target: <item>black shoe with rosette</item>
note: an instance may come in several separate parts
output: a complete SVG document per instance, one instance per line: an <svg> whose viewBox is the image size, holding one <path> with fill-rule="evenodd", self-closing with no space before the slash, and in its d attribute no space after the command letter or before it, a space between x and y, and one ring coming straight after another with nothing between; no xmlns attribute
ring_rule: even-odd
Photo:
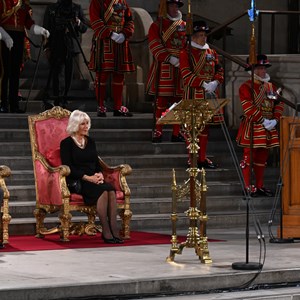
<svg viewBox="0 0 300 300"><path fill-rule="evenodd" d="M129 112L128 108L124 107L126 106L121 106L119 110L114 110L113 115L114 116L132 117L134 115L130 112Z"/></svg>
<svg viewBox="0 0 300 300"><path fill-rule="evenodd" d="M212 161L207 158L203 161L199 161L197 164L199 169L203 169L201 168L208 169L217 169L218 166L212 162Z"/></svg>
<svg viewBox="0 0 300 300"><path fill-rule="evenodd" d="M180 133L177 135L172 135L171 140L171 142L185 142L185 140L184 135L183 137Z"/></svg>
<svg viewBox="0 0 300 300"><path fill-rule="evenodd" d="M152 141L152 143L161 143L162 141L162 132L161 132L157 130L155 130L153 134Z"/></svg>
<svg viewBox="0 0 300 300"><path fill-rule="evenodd" d="M261 188L257 188L256 195L257 193L257 196L269 197L273 197L274 195L274 193L269 189L263 187Z"/></svg>
<svg viewBox="0 0 300 300"><path fill-rule="evenodd" d="M104 107L98 107L97 110L97 116L100 117L106 117L106 108Z"/></svg>

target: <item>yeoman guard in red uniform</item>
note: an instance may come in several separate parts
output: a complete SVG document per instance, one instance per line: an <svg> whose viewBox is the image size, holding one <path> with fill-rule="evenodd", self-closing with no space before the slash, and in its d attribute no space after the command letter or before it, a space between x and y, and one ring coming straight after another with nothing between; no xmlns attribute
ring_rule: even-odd
<svg viewBox="0 0 300 300"><path fill-rule="evenodd" d="M224 81L223 74L224 72L219 63L218 56L215 50L209 48L209 46L206 42L206 35L209 29L204 21L198 21L193 23L193 33L191 39L191 45L187 45L187 47L180 52L180 67L182 79L183 79L184 91L183 99L192 99L203 100L211 96L216 97L218 85ZM199 168L206 168L215 169L216 165L206 157L206 152L208 140L208 135L209 125L206 125L204 129L200 134L199 139L199 147L198 160L197 164ZM214 115L210 123L212 124L216 123L217 124L223 120L223 116L221 113Z"/></svg>
<svg viewBox="0 0 300 300"><path fill-rule="evenodd" d="M165 5L167 10L159 15L161 15L158 20L151 24L148 35L150 52L153 54L153 62L150 69L147 85L147 94L155 96L156 105L155 106L155 116L157 121L160 118L162 114L168 107L168 105L178 102L182 99L183 90L179 67L179 56L181 49L186 45L186 23L182 19L182 14L179 9L184 3L180 0L163 0L160 4L161 6ZM160 143L162 140L162 125L158 125L156 124L152 139L153 143ZM173 125L172 142L181 142L185 140L180 134L180 125Z"/></svg>
<svg viewBox="0 0 300 300"><path fill-rule="evenodd" d="M133 116L124 105L122 107L122 94L124 83L124 73L135 71L135 67L133 62L128 39L134 34L134 23L132 19L132 14L126 0L92 0L90 4L89 10L91 26L94 31L93 44L91 52L90 69L96 72L95 88L98 105L97 115L100 117L106 117L106 108L104 104L106 93L107 81L112 74L112 88L114 103L114 116Z"/></svg>
<svg viewBox="0 0 300 300"><path fill-rule="evenodd" d="M243 159L240 164L244 179L245 187L252 197L263 196L272 197L274 192L264 187L264 173L270 148L279 147L279 138L276 126L283 114L284 104L277 100L276 87L271 83L269 74L267 74L266 69L271 66L266 55L258 55L254 70L254 84L253 88L254 98L252 95L252 81L249 80L242 84L239 90L239 94L244 114L239 129L236 140L238 145L244 148ZM255 175L256 185L251 185L250 181L251 177L250 160L250 151L252 151L252 156L253 170ZM250 72L251 66L245 70Z"/></svg>

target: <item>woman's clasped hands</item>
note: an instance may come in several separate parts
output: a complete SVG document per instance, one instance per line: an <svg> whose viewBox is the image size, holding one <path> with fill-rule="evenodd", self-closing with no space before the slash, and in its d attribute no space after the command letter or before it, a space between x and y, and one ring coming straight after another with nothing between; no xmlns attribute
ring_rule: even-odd
<svg viewBox="0 0 300 300"><path fill-rule="evenodd" d="M89 176L85 176L86 180L87 180L96 184L103 184L104 182L104 178L103 173L99 172L100 173L96 173L93 175Z"/></svg>
<svg viewBox="0 0 300 300"><path fill-rule="evenodd" d="M99 173L95 173L93 176L96 178L96 182L94 183L99 184L103 184L104 180L104 177L102 173L100 171Z"/></svg>

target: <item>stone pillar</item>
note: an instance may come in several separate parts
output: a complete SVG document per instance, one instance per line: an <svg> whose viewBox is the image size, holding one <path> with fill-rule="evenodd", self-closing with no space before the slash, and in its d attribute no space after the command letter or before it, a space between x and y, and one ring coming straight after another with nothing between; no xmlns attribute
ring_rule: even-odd
<svg viewBox="0 0 300 300"><path fill-rule="evenodd" d="M151 55L149 51L148 44L148 34L149 28L153 21L151 17L145 9L134 7L130 9L132 9L135 27L135 31L133 36L130 41L130 46L136 68L136 72L127 74L125 78L126 89L126 93L125 98L128 106L131 110L136 111L143 111L151 109L151 102L147 101L148 99L147 95L145 95L145 87L149 71L151 60Z"/></svg>

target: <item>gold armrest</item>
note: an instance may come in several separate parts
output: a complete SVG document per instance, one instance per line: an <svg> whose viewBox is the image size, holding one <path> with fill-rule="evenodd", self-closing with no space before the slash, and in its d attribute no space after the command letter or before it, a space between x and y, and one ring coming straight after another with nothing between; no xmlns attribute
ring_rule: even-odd
<svg viewBox="0 0 300 300"><path fill-rule="evenodd" d="M9 192L6 186L6 184L4 178L6 178L10 176L11 174L11 169L8 167L4 165L0 165L0 186L2 189L4 193L4 198L9 198Z"/></svg>
<svg viewBox="0 0 300 300"><path fill-rule="evenodd" d="M57 167L53 167L49 165L49 164L45 157L38 152L37 152L35 156L35 160L39 160L45 168L45 169L51 173L59 172L62 176L66 176L65 177L69 175L71 171L70 172L70 168L66 165L61 165Z"/></svg>

